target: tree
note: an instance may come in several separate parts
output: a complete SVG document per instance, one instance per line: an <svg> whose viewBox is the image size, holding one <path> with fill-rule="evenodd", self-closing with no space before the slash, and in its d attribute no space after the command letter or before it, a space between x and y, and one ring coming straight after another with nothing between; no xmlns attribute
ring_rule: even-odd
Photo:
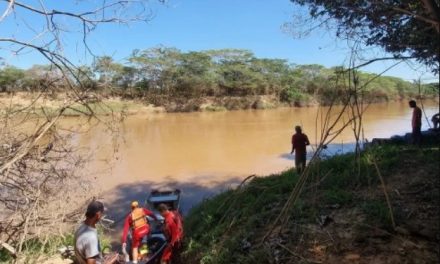
<svg viewBox="0 0 440 264"><path fill-rule="evenodd" d="M112 85L117 85L121 79L124 72L124 66L118 63L114 62L113 58L109 56L102 56L96 58L93 66L94 71L99 75L99 81L105 89Z"/></svg>
<svg viewBox="0 0 440 264"><path fill-rule="evenodd" d="M146 87L158 90L162 92L168 92L174 87L175 83L176 66L177 66L181 52L177 49L173 48L159 47L154 47L143 51L135 50L129 60L139 72L139 74L143 76L144 81L148 84Z"/></svg>
<svg viewBox="0 0 440 264"><path fill-rule="evenodd" d="M176 84L177 91L184 94L189 95L195 96L202 95L207 91L208 92L213 91L214 81L215 76L212 71L213 65L211 59L211 57L203 52L190 52L186 53L180 53L179 60L177 65L176 79L177 83Z"/></svg>
<svg viewBox="0 0 440 264"><path fill-rule="evenodd" d="M395 58L413 58L426 65L435 73L439 73L440 35L439 27L440 15L440 2L437 0L407 0L403 1L391 0L328 1L326 0L291 0L291 2L308 7L311 18L319 20L319 24L334 25L332 22L336 22L336 35L339 37L362 40L364 44L368 46L375 45L381 46L388 52L392 53Z"/></svg>
<svg viewBox="0 0 440 264"><path fill-rule="evenodd" d="M24 76L24 71L15 67L11 66L7 66L2 69L0 69L0 92L5 92L8 90L13 90L20 86L20 80L21 82Z"/></svg>

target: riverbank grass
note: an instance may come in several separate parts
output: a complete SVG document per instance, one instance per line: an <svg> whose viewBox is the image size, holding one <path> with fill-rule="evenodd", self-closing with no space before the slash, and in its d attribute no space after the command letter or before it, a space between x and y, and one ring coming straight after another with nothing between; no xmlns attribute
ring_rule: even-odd
<svg viewBox="0 0 440 264"><path fill-rule="evenodd" d="M18 263L52 264L73 263L73 260L69 261L69 260L73 253L63 256L61 255L59 250L62 248L74 248L74 229L70 232L67 232L61 235L59 234L48 235L48 234L28 240L23 243L22 251L15 260L5 249L0 249L0 264L12 263L14 260ZM105 229L99 224L97 227L102 252L105 253L111 251L112 245L111 246L112 238L105 233ZM54 262L49 259L54 257L61 262ZM60 261L66 257L66 261Z"/></svg>
<svg viewBox="0 0 440 264"><path fill-rule="evenodd" d="M424 222L424 217L408 218L408 210L416 210L425 202L430 214L429 220L440 219L434 205L438 198L439 182L435 175L438 175L439 146L435 145L420 147L388 145L374 147L362 153L358 162L353 154L346 154L333 157L311 164L308 181L298 201L288 214L288 219L276 225L274 231L264 244L260 241L280 212L299 178L296 172L291 170L265 177L255 177L246 184L236 189L227 191L206 200L192 210L186 219L187 248L184 254L185 263L289 263L277 259L284 258L299 261L306 259L320 261L324 263L343 263L346 251L364 252L368 247L377 249L377 256L387 254L387 246L357 243L361 240L370 241L372 233L382 232L385 239L391 239L388 234L397 235L391 221L392 212L397 226L409 229L411 221ZM374 163L376 163L387 185L386 189L391 200L391 209L387 203ZM412 189L420 185L425 186L423 199L410 193ZM428 259L439 252L428 246L424 257ZM317 245L322 246L321 255L313 251ZM438 225L428 227L438 231ZM354 243L359 249L353 248L349 243Z"/></svg>

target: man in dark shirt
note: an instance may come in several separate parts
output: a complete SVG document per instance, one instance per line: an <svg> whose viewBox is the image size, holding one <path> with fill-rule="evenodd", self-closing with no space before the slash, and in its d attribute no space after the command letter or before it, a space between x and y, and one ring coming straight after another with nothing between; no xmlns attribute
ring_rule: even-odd
<svg viewBox="0 0 440 264"><path fill-rule="evenodd" d="M410 100L409 103L410 108L413 108L412 119L412 143L415 144L420 144L421 140L421 124L422 112L420 108L418 107L417 106L415 101L414 100Z"/></svg>
<svg viewBox="0 0 440 264"><path fill-rule="evenodd" d="M310 143L308 138L304 133L303 135L302 130L300 126L296 126L295 129L296 133L292 136L292 148L291 153L292 155L295 151L295 166L297 170L298 174L299 174L305 169L306 163L306 146L311 144Z"/></svg>

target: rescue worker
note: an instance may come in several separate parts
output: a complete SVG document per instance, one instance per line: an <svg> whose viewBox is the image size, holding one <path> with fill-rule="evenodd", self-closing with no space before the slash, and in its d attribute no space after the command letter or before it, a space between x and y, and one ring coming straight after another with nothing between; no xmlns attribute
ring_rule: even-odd
<svg viewBox="0 0 440 264"><path fill-rule="evenodd" d="M164 225L163 230L165 235L167 239L167 245L163 252L161 260L161 264L167 264L171 263L171 260L176 260L178 256L179 251L181 247L181 243L183 236L183 231L182 218L180 214L176 211L170 211L167 205L163 204L159 204L158 209L159 213L164 217Z"/></svg>
<svg viewBox="0 0 440 264"><path fill-rule="evenodd" d="M122 239L123 248L127 247L126 246L126 240L129 228L132 227L132 253L133 263L138 263L138 248L140 245L143 238L149 234L150 228L148 222L146 218L147 215L157 220L153 212L144 208L140 207L138 201L133 201L131 204L131 213L127 215L124 224Z"/></svg>

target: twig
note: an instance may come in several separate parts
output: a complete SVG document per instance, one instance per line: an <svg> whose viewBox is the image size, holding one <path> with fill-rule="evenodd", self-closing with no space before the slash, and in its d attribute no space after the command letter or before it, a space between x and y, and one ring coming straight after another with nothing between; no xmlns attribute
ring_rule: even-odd
<svg viewBox="0 0 440 264"><path fill-rule="evenodd" d="M395 224L393 212L391 204L386 187L385 182L380 171L380 170L374 157L371 157L372 162L376 170L378 176L381 182L382 187L386 200L389 211L389 213L391 220L393 229L397 228L396 227L396 224Z"/></svg>

